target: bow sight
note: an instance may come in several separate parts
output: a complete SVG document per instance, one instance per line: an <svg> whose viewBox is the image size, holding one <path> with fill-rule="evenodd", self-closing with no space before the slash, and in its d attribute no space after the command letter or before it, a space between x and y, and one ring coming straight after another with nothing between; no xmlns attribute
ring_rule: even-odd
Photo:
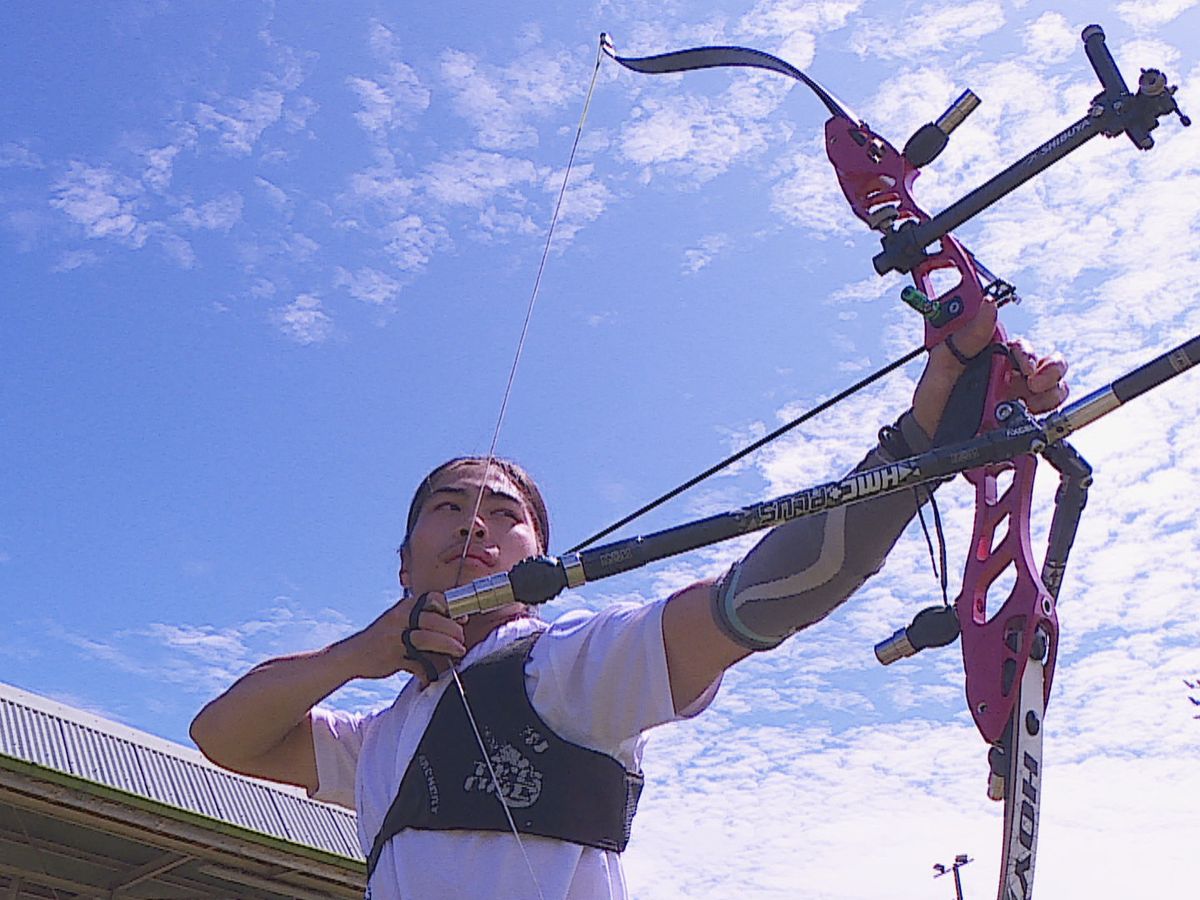
<svg viewBox="0 0 1200 900"><path fill-rule="evenodd" d="M882 184L875 193L879 194L868 213L867 224L885 231L881 251L872 261L879 275L894 271L909 273L930 259L925 249L1097 135L1115 137L1125 133L1141 151L1155 146L1150 133L1163 117L1175 113L1185 127L1192 124L1175 103L1176 86L1169 86L1165 75L1157 69L1142 69L1136 94L1131 94L1106 45L1102 27L1092 24L1082 32L1086 53L1104 90L1095 96L1085 116L933 218L915 216L901 203L894 203ZM913 135L898 158L900 170L891 176L909 187L918 170L938 155L946 145L951 131L979 104L974 94L967 90L935 124L926 124ZM861 145L870 139L868 128L850 130L850 137ZM882 163L890 147L872 149Z"/></svg>

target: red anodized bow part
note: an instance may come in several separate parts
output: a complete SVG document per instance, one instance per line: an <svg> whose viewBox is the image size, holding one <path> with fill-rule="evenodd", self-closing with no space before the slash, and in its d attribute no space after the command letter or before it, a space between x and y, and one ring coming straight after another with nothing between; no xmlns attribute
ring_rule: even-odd
<svg viewBox="0 0 1200 900"><path fill-rule="evenodd" d="M999 740L1011 716L1035 632L1041 627L1049 640L1049 655L1045 663L1044 702L1049 699L1056 652L1058 626L1054 600L1042 581L1031 550L1030 517L1037 458L1025 455L1009 463L991 465L964 473L976 490L974 529L962 589L955 603L961 630L968 705L981 734L990 744ZM894 223L927 222L932 218L915 203L910 191L921 170L865 124L835 114L825 124L826 148L841 187L855 214L870 226L888 228ZM930 254L911 271L916 288L944 312L941 324L927 318L924 344L928 350L972 322L985 301L983 282L970 254L952 235L943 236L938 251ZM979 434L998 428L995 412L1000 403L1016 399L1012 392L1013 366L1004 354L992 356ZM1012 591L989 619L988 590L1011 567L1016 578ZM936 292L934 274L953 272L949 288ZM1008 337L998 323L992 343L1005 346ZM1004 471L1012 471L1012 480L1002 492L998 481ZM1006 529L997 543L997 532Z"/></svg>

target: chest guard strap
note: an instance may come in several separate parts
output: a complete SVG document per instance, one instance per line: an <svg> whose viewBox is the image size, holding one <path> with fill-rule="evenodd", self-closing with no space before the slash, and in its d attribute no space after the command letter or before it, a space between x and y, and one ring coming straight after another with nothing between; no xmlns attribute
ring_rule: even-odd
<svg viewBox="0 0 1200 900"><path fill-rule="evenodd" d="M571 743L555 734L534 710L525 690L525 666L538 633L515 642L466 669L461 678L498 780L503 798L520 833L547 837L615 852L625 850L644 781L641 772L629 772L614 757ZM510 831L457 690L447 689L443 695L409 765L368 857L368 879L386 843L403 829Z"/></svg>

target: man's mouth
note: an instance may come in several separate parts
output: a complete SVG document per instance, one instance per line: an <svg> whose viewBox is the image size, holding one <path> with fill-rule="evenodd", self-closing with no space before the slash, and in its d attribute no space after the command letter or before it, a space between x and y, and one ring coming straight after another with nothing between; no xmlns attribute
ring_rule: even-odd
<svg viewBox="0 0 1200 900"><path fill-rule="evenodd" d="M482 567L489 568L494 565L496 557L483 550L469 549L465 555L459 550L446 554L443 561L447 563L456 563L460 561L464 563L472 562Z"/></svg>

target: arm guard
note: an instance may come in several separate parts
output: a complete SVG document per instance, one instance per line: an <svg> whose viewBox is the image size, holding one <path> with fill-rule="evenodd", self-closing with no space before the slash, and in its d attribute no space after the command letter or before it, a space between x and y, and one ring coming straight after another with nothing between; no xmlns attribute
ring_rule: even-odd
<svg viewBox="0 0 1200 900"><path fill-rule="evenodd" d="M752 650L772 649L792 634L824 618L882 568L887 554L930 493L922 487L913 493L902 492L835 509L821 515L799 519L773 529L717 582L713 591L713 617L725 634L735 642ZM877 466L929 449L931 440L907 411L892 428L882 429L879 443L854 471Z"/></svg>

